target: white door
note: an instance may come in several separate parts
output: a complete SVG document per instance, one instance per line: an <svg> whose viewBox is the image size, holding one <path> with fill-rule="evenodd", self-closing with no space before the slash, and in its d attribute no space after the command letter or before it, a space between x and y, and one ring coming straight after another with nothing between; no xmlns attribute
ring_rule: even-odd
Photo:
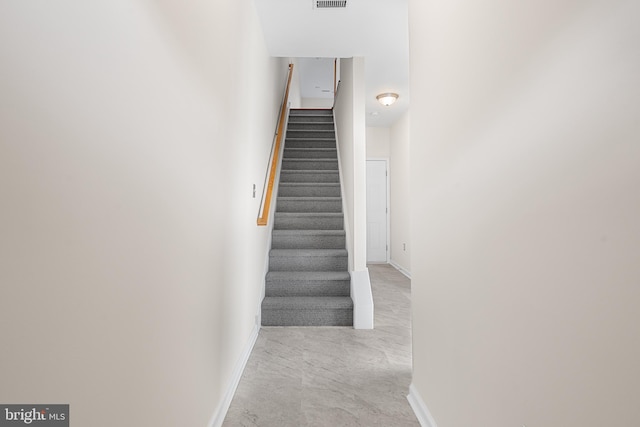
<svg viewBox="0 0 640 427"><path fill-rule="evenodd" d="M367 160L367 262L376 263L387 263L387 198L387 162L383 160Z"/></svg>

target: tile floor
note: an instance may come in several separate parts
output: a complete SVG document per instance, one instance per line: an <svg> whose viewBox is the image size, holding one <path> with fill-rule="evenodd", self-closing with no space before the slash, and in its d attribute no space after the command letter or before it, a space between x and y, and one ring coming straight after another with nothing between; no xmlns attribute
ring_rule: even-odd
<svg viewBox="0 0 640 427"><path fill-rule="evenodd" d="M260 333L224 422L224 427L241 426L277 427L294 426L382 426L389 427L420 426L406 399L411 379L410 281L390 265L369 265L375 308L375 330L357 330L341 327L262 327Z"/></svg>

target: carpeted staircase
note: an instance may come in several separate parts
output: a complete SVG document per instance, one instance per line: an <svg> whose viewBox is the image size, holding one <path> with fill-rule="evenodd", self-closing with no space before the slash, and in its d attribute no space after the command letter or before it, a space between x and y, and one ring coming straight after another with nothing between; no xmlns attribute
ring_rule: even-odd
<svg viewBox="0 0 640 427"><path fill-rule="evenodd" d="M262 304L262 326L351 326L353 322L353 304L350 294L350 279L345 239L336 144L332 110L292 109L290 113L285 143L276 208L265 294Z"/></svg>

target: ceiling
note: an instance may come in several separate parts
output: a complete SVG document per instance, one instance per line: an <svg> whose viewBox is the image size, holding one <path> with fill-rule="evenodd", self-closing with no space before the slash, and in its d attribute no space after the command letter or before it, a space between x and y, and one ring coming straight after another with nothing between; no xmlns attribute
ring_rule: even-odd
<svg viewBox="0 0 640 427"><path fill-rule="evenodd" d="M409 107L408 60L408 13L407 0L348 0L345 8L315 9L313 0L254 0L259 14L267 47L271 55L281 57L312 58L316 61L306 60L300 70L303 94L323 89L326 84L322 79L324 74L316 71L317 76L312 77L314 64L323 67L332 60L318 58L342 58L361 56L365 58L366 118L367 126L390 127ZM376 95L384 92L394 92L399 94L398 102L388 107L381 106L375 99ZM334 79L331 71L330 80Z"/></svg>

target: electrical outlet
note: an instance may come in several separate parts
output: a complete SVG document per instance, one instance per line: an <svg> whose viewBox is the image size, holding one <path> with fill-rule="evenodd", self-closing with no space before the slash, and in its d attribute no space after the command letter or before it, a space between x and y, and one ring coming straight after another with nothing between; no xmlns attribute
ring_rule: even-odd
<svg viewBox="0 0 640 427"><path fill-rule="evenodd" d="M406 243L403 243L403 251L406 251Z"/></svg>
<svg viewBox="0 0 640 427"><path fill-rule="evenodd" d="M253 184L253 197L255 200L256 196L256 184Z"/></svg>

